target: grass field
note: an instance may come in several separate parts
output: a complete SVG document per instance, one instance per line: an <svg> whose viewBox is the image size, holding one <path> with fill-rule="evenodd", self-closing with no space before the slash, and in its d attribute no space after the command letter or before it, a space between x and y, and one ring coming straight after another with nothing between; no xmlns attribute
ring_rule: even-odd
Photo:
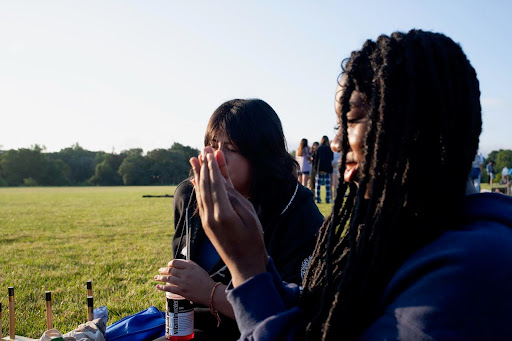
<svg viewBox="0 0 512 341"><path fill-rule="evenodd" d="M143 198L142 195L156 195L173 194L175 187L164 186L160 187L99 187L35 188L0 188L0 300L3 310L3 336L8 336L8 287L15 286L16 316L16 335L39 338L46 328L44 291L52 291L54 320L54 327L63 333L73 330L87 318L86 290L86 280L93 280L95 306L107 306L109 313L108 324L152 306L164 310L164 295L154 288L153 275L172 258L170 246L173 232L172 198ZM325 216L330 212L332 204L320 204L319 208Z"/></svg>

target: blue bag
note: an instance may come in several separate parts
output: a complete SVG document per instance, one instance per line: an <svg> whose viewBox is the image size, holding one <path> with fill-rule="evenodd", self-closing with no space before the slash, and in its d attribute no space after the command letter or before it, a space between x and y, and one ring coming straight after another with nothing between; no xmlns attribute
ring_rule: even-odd
<svg viewBox="0 0 512 341"><path fill-rule="evenodd" d="M121 319L107 327L106 332L106 341L140 341L153 340L164 335L165 333L165 313L159 310L156 307L152 306L147 309Z"/></svg>

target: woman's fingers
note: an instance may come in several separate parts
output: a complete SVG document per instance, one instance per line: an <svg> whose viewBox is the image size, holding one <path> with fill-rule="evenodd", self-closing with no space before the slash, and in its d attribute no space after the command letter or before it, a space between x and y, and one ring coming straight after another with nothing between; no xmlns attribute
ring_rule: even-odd
<svg viewBox="0 0 512 341"><path fill-rule="evenodd" d="M214 215L217 218L219 218L221 213L223 213L227 211L231 211L231 209L226 190L226 183L225 179L222 174L218 163L216 159L214 154L207 154L207 158L210 178L210 190Z"/></svg>
<svg viewBox="0 0 512 341"><path fill-rule="evenodd" d="M194 261L177 259L170 262L168 267L159 269L160 275L154 276L154 280L163 283L155 285L157 289L177 294L186 298L194 302L207 305L209 301L209 297L211 289L215 283L210 277L207 271L202 268Z"/></svg>
<svg viewBox="0 0 512 341"><path fill-rule="evenodd" d="M163 285L165 284L158 284L154 287L157 287L155 288L162 291L169 292L182 296L183 295L183 291L182 290L179 286L170 284Z"/></svg>
<svg viewBox="0 0 512 341"><path fill-rule="evenodd" d="M229 173L229 170L226 162L224 153L219 149L220 150L215 151L215 156L219 166L219 169L222 175L226 181L229 185L229 186L233 187L232 181L231 181Z"/></svg>
<svg viewBox="0 0 512 341"><path fill-rule="evenodd" d="M212 148L205 148L201 162L192 161L199 211L203 227L208 237L231 272L234 284L238 285L248 278L265 271L267 257L261 230L261 225L251 203L235 190L227 181L226 176L229 177L222 152L214 154Z"/></svg>
<svg viewBox="0 0 512 341"><path fill-rule="evenodd" d="M192 168L194 177L193 182L194 187L196 196L196 199L199 211L200 213L202 210L202 206L201 193L198 185L199 183L200 171L201 167L201 163L200 161L201 155L197 155L199 156L196 158L194 157L189 160L189 162Z"/></svg>
<svg viewBox="0 0 512 341"><path fill-rule="evenodd" d="M182 284L182 279L181 279L178 277L170 275L156 275L155 277L154 275L154 280L157 281L167 283L174 285L179 285L181 282Z"/></svg>
<svg viewBox="0 0 512 341"><path fill-rule="evenodd" d="M202 203L198 204L199 212L201 218L203 221L203 217L208 217L212 211L211 186L210 181L209 170L209 166L206 160L206 154L202 154L201 166L198 181L196 188L196 196L198 192L200 196L197 196L197 201Z"/></svg>
<svg viewBox="0 0 512 341"><path fill-rule="evenodd" d="M267 254L263 239L263 230L261 224L257 215L251 203L242 196L238 194L238 196L231 192L228 192L228 196L231 204L234 210L238 215L243 222L248 234L253 234L250 238L253 242L252 247L256 248L254 256L261 256L264 262L265 266L268 262L268 254ZM247 206L247 202L251 206L249 207Z"/></svg>
<svg viewBox="0 0 512 341"><path fill-rule="evenodd" d="M159 273L163 275L171 275L177 277L181 277L180 272L181 269L170 267L163 267L158 270Z"/></svg>
<svg viewBox="0 0 512 341"><path fill-rule="evenodd" d="M173 259L168 263L168 267L172 267L178 269L186 269L188 266L189 261L182 259Z"/></svg>

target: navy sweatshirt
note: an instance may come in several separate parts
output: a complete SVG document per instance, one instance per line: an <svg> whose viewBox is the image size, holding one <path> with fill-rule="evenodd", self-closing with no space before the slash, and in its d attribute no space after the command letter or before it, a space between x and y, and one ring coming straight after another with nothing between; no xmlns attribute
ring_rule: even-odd
<svg viewBox="0 0 512 341"><path fill-rule="evenodd" d="M379 304L382 314L360 335L359 340L512 340L512 206L512 198L497 193L481 193L467 196L465 204L465 223L462 227L445 232L440 238L419 250L402 265L389 282ZM241 340L299 340L303 338L306 314L297 307L299 288L295 285L282 282L270 261L266 272L253 277L234 289L227 287L228 299L233 306L241 333Z"/></svg>

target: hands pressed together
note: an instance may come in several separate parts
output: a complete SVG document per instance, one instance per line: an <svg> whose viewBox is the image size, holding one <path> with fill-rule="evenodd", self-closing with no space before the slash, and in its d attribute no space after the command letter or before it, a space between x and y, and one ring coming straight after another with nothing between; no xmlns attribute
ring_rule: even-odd
<svg viewBox="0 0 512 341"><path fill-rule="evenodd" d="M262 236L262 228L257 215L251 203L232 187L223 153L219 150L214 152L212 148L207 147L199 157L190 160L194 174L194 183L200 216L204 231L229 269L232 277L232 282L235 287L254 275L265 272L268 259Z"/></svg>
<svg viewBox="0 0 512 341"><path fill-rule="evenodd" d="M199 213L204 231L227 266L231 273L233 286L237 286L249 278L265 271L268 260L262 234L262 228L257 215L251 203L233 188L223 153L219 150L215 151L210 147L206 147L202 154L190 160L194 174L193 182L195 189ZM215 283L209 276L207 272L194 262L176 259L171 261L166 268L159 269L160 275L155 276L155 280L166 283L157 285L158 289L174 293L184 297L196 303L208 305L211 290Z"/></svg>

